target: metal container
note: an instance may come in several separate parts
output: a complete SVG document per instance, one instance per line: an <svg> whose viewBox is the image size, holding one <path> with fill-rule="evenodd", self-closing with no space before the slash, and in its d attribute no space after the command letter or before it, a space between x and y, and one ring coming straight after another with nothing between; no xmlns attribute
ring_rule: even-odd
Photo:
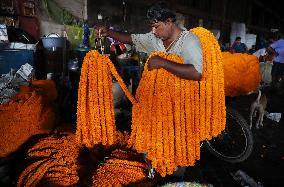
<svg viewBox="0 0 284 187"><path fill-rule="evenodd" d="M44 48L65 48L66 42L66 38L64 37L43 37L41 38Z"/></svg>
<svg viewBox="0 0 284 187"><path fill-rule="evenodd" d="M59 74L57 73L61 74L63 71L63 66L65 62L64 55L65 51L61 49L64 49L62 48L56 48L56 50L55 50L52 48L47 48L44 50L45 60L45 69L46 73L50 73Z"/></svg>

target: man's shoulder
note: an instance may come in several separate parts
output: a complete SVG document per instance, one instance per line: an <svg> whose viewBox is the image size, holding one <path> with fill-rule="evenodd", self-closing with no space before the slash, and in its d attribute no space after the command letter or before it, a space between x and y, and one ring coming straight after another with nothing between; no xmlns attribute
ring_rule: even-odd
<svg viewBox="0 0 284 187"><path fill-rule="evenodd" d="M182 38L182 47L183 45L184 49L189 50L187 49L199 48L197 49L201 48L201 42L198 36L193 33L189 31L182 31L184 32Z"/></svg>
<svg viewBox="0 0 284 187"><path fill-rule="evenodd" d="M284 40L282 39L280 39L276 41L272 44L271 45L272 48L284 47Z"/></svg>
<svg viewBox="0 0 284 187"><path fill-rule="evenodd" d="M135 36L143 36L150 37L154 37L156 36L152 33L154 32L149 32L145 33L134 33L130 35Z"/></svg>
<svg viewBox="0 0 284 187"><path fill-rule="evenodd" d="M189 41L199 41L199 37L195 34L189 31L183 31L183 39Z"/></svg>
<svg viewBox="0 0 284 187"><path fill-rule="evenodd" d="M147 32L149 33L131 34L132 40L134 40L142 42L153 41L159 39L151 32Z"/></svg>

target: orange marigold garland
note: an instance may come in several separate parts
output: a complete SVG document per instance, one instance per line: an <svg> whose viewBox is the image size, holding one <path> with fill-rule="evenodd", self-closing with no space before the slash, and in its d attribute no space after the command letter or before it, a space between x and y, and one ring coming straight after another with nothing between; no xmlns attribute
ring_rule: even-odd
<svg viewBox="0 0 284 187"><path fill-rule="evenodd" d="M79 147L76 143L74 135L67 135L60 138L56 136L52 136L45 138L41 139L33 146L28 150L26 159L31 161L38 160L30 164L21 174L16 185L18 186L69 186L76 185L79 181L77 170L79 169L77 165L77 160L79 153Z"/></svg>
<svg viewBox="0 0 284 187"><path fill-rule="evenodd" d="M226 96L233 96L246 95L256 90L258 87L260 83L261 79L261 73L260 69L259 62L256 56L247 54L240 53L236 53L222 52L222 54L224 65L225 88L225 92Z"/></svg>
<svg viewBox="0 0 284 187"><path fill-rule="evenodd" d="M140 182L147 180L147 164L142 162L142 156L132 151L126 150L117 149L112 152L109 159L104 162L97 170L93 178L93 182L92 186L123 186Z"/></svg>
<svg viewBox="0 0 284 187"><path fill-rule="evenodd" d="M4 157L15 151L26 141L32 136L36 134L48 133L54 128L56 121L56 116L52 104L56 98L57 94L54 82L49 80L36 80L32 82L32 86L21 86L19 93L15 96L7 103L0 105L0 136L1 140L0 145L0 157Z"/></svg>
<svg viewBox="0 0 284 187"><path fill-rule="evenodd" d="M211 138L220 134L225 127L225 109L224 80L221 55L220 49L212 33L202 28L196 28L190 31L194 33L200 38L204 55L203 61L204 66L202 79L200 82L183 80L162 69L150 71L147 68L147 62L138 88L136 97L139 107L134 106L133 111L133 122L129 145L133 146L139 152L147 152L153 166L162 176L173 173L177 166L186 166L193 165L200 157L200 141ZM163 52L158 52L150 55L158 55L173 62L179 63L183 63L183 59L173 54L167 54ZM168 105L170 111L167 117L161 108ZM162 97L168 89L169 97ZM144 124L138 119L143 119L148 122ZM169 140L162 137L168 133ZM161 74L166 79L170 81L165 81L161 78ZM144 84L145 80L147 80L147 84ZM166 128L168 132L164 132Z"/></svg>
<svg viewBox="0 0 284 187"><path fill-rule="evenodd" d="M108 57L100 54L96 51L92 50L86 54L82 67L81 72L78 94L77 115L77 129L76 131L78 143L86 145L88 148L101 143L104 145L111 145L115 143L115 130L116 132L115 123L114 110L112 90L112 78L111 73L115 76L124 92L133 103L135 103L135 99L128 90L126 86L121 78L116 71L114 66Z"/></svg>
<svg viewBox="0 0 284 187"><path fill-rule="evenodd" d="M117 78L119 83L127 96L133 104L132 119L132 131L128 144L134 148L139 152L143 153L147 152L148 157L151 161L154 168L163 176L170 174L179 166L186 166L193 165L200 157L200 141L211 138L218 135L225 127L225 109L224 80L221 54L219 46L212 33L200 27L190 30L199 37L203 51L203 76L200 82L183 80L176 76L162 69L156 70L148 71L147 66L147 62L138 88L136 92L136 99L131 95L109 59L95 51L89 52L85 58L81 74L80 87L79 89L77 134L79 142L90 147L98 143L102 143L110 146L113 142L115 127L113 115L113 106L110 86L109 71ZM162 52L150 54L157 55L176 63L183 63L183 59L175 54L169 54ZM98 67L92 71L88 70L95 66ZM99 131L90 131L90 129L101 129ZM99 136L93 134L98 132Z"/></svg>
<svg viewBox="0 0 284 187"><path fill-rule="evenodd" d="M189 30L199 37L203 51L203 73L201 82L204 82L205 86L205 90L202 90L202 87L199 88L201 93L205 91L205 103L205 108L200 108L200 113L201 115L205 114L205 124L200 124L200 129L205 129L205 132L200 132L200 140L209 139L213 136L217 136L225 127L225 114L226 116L225 107L224 80L223 63L219 44L212 33L205 29L201 27L196 28ZM204 101L201 101L202 104Z"/></svg>

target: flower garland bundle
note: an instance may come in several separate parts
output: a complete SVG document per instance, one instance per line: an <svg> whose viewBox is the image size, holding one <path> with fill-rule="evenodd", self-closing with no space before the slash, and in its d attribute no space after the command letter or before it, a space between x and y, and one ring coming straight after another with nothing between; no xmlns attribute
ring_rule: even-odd
<svg viewBox="0 0 284 187"><path fill-rule="evenodd" d="M226 96L236 96L249 94L257 89L260 83L261 79L261 74L259 62L256 56L247 54L239 53L235 53L223 52L222 55L223 56L225 84L225 92Z"/></svg>
<svg viewBox="0 0 284 187"><path fill-rule="evenodd" d="M199 37L203 51L203 76L201 81L189 81L181 79L162 69L150 71L149 72L146 65L134 99L117 73L110 60L94 51L89 52L85 58L81 74L79 91L77 134L81 143L91 146L97 143L107 144L105 139L109 138L102 128L109 129L114 129L114 119L107 124L105 118L113 118L106 115L102 110L106 111L111 110L108 114L113 114L113 102L110 108L106 108L103 101L99 100L110 99L107 103L111 103L112 96L110 91L104 92L105 89L111 90L110 86L111 81L110 77L111 75L107 73L110 69L113 75L117 78L120 85L130 100L133 104L132 121L132 131L128 144L133 147L139 152L147 152L153 166L162 176L173 173L177 166L185 166L194 165L195 161L200 158L200 141L217 136L225 127L225 108L224 79L221 54L220 48L212 33L201 27L190 30ZM151 55L158 55L173 62L179 63L183 63L183 59L174 54L170 55L159 52ZM106 87L99 84L102 81ZM94 73L89 69L95 69ZM97 121L96 125L90 125ZM113 140L107 143L112 144ZM105 94L98 94L101 92Z"/></svg>
<svg viewBox="0 0 284 187"><path fill-rule="evenodd" d="M76 131L78 142L87 146L87 147L91 147L97 144L101 143L104 145L111 145L115 143L115 123L114 108L112 90L112 79L111 72L116 77L122 88L128 96L133 103L135 100L121 79L116 71L114 66L108 57L100 54L96 51L89 51L86 55L82 66L79 87L78 93L77 116L77 129Z"/></svg>
<svg viewBox="0 0 284 187"><path fill-rule="evenodd" d="M25 186L69 186L78 184L79 179L77 171L78 169L77 163L77 159L79 154L79 147L76 143L74 135L70 135L68 136L64 136L60 138L51 136L46 138L40 139L33 147L28 150L27 155L27 159L32 161L37 160L31 163L21 174L18 180L17 185L18 187Z"/></svg>
<svg viewBox="0 0 284 187"><path fill-rule="evenodd" d="M128 185L132 183L137 183L138 181L142 181L147 180L147 165L144 161L144 163L138 160L141 160L141 155L137 154L132 151L122 150L118 149L118 150L113 151L109 159L98 168L94 176L93 177L93 185L91 185L95 187L100 186L123 186Z"/></svg>
<svg viewBox="0 0 284 187"><path fill-rule="evenodd" d="M194 165L195 161L200 158L200 141L217 136L225 127L225 107L224 80L221 57L221 52L219 46L214 37L210 32L202 28L196 28L190 31L194 33L199 37L201 42L203 51L203 76L201 81L190 81L182 79L162 69L148 71L146 63L140 83L136 93L137 104L133 106L132 119L132 133L128 144L132 146L139 152L148 152L148 157L152 162L152 166L163 176L173 173L177 166L185 166ZM167 54L163 52L152 53L161 57L176 63L183 63L183 59L174 54Z"/></svg>
<svg viewBox="0 0 284 187"><path fill-rule="evenodd" d="M41 87L39 84L37 87L31 86L24 86L20 87L20 92L7 103L0 105L0 124L6 124L4 125L0 125L0 140L1 138L0 147L0 156L6 156L12 152L16 150L28 139L35 134L46 133L50 132L53 128L55 123L56 117L53 109L50 102L52 100L46 98L47 96L43 95L38 91ZM48 91L44 93L48 96Z"/></svg>
<svg viewBox="0 0 284 187"><path fill-rule="evenodd" d="M200 90L199 105L200 111L200 140L209 139L218 135L225 129L226 119L225 99L224 82L223 60L219 44L211 32L201 27L197 27L190 30L193 34L197 35L200 40L203 52L203 68L202 79L199 84L200 84L199 90ZM198 102L198 98L196 98L194 102ZM195 110L199 111L198 108Z"/></svg>

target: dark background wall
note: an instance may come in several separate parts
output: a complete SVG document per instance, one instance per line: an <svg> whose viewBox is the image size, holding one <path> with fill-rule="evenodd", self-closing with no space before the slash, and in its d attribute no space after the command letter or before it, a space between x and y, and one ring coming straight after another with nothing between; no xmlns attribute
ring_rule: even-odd
<svg viewBox="0 0 284 187"><path fill-rule="evenodd" d="M277 1L273 0L266 1L254 0L240 0L236 1L222 0L168 0L167 2L179 13L184 14L185 28L191 28L199 25L199 20L203 19L203 26L208 29L217 29L221 30L221 40L225 41L229 41L230 27L232 22L242 22L246 24L247 32L259 35L270 36L276 34L271 32L271 28L276 28L280 29L280 32L283 32L284 16L280 9ZM141 33L149 31L146 22L146 10L155 0L94 0L88 0L88 20L91 25L102 24L110 25L121 30L126 30L130 32L137 32ZM97 16L99 13L103 15L103 21L98 20Z"/></svg>

